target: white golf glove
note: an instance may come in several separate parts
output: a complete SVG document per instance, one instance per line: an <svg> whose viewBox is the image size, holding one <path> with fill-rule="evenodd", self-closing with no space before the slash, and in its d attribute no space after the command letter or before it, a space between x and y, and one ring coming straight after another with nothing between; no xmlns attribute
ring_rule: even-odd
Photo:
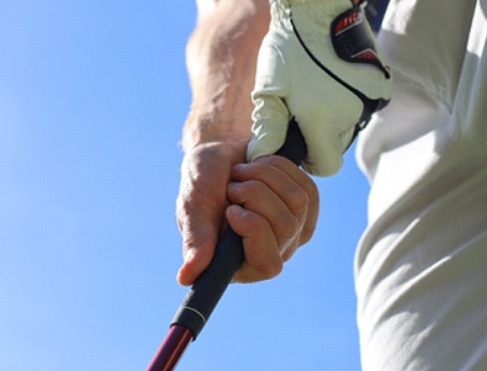
<svg viewBox="0 0 487 371"><path fill-rule="evenodd" d="M373 113L386 105L391 97L391 78L376 45L374 36L365 18L363 6L353 7L350 0L271 0L271 25L259 51L256 83L252 96L254 103L252 138L249 144L247 155L249 161L275 153L284 143L289 121L294 117L306 141L307 157L302 165L307 172L315 175L324 176L336 173L341 167L343 154L350 145L360 129L366 125Z"/></svg>

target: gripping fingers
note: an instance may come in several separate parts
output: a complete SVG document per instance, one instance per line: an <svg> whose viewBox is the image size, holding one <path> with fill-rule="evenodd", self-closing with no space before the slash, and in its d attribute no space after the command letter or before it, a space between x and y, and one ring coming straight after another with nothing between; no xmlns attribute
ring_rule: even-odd
<svg viewBox="0 0 487 371"><path fill-rule="evenodd" d="M232 180L240 182L244 182L250 179L256 179L267 185L276 194L280 197L287 207L302 225L302 229L299 239L299 245L306 243L311 237L315 229L319 210L319 194L317 186L309 176L290 161L280 156L268 156L257 160L249 164L235 166L232 173Z"/></svg>
<svg viewBox="0 0 487 371"><path fill-rule="evenodd" d="M245 249L245 256L246 260L241 268L234 277L234 281L243 282L252 282L270 279L278 275L282 270L283 264L278 245L275 239L271 227L265 218L255 213L245 209L237 205L232 205L227 210L226 215L229 223L237 234L242 235Z"/></svg>
<svg viewBox="0 0 487 371"><path fill-rule="evenodd" d="M284 200L263 182L256 180L251 180L246 182L232 183L229 185L227 193L231 203L243 206L247 210L251 211L259 215L268 222L275 237L280 250L283 251L296 243L296 233L301 227L303 217L295 215L288 207Z"/></svg>
<svg viewBox="0 0 487 371"><path fill-rule="evenodd" d="M234 166L232 173L232 180L227 189L227 196L232 206L227 209L227 218L234 231L244 238L244 246L246 258L246 262L235 278L235 280L246 282L271 278L280 273L283 262L289 259L297 248L311 237L315 227L318 213L318 194L316 186L310 177L285 158L278 156L271 156L254 161L249 164L241 164Z"/></svg>

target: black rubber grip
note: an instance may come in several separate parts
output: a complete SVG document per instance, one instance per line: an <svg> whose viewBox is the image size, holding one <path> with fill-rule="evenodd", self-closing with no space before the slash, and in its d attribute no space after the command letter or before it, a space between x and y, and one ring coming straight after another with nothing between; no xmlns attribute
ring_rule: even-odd
<svg viewBox="0 0 487 371"><path fill-rule="evenodd" d="M212 261L206 270L199 276L186 296L174 318L171 325L180 325L190 330L194 340L198 335L213 311L232 279L235 273L240 267L244 260L243 239L235 233L229 226L224 232L217 244L214 256ZM306 157L307 153L306 144L304 139L296 122L292 119L289 124L286 141L276 155L280 155L289 159L299 166Z"/></svg>

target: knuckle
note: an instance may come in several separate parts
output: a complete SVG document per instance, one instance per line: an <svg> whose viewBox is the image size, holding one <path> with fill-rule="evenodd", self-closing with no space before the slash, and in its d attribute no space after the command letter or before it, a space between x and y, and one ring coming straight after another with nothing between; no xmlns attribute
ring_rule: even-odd
<svg viewBox="0 0 487 371"><path fill-rule="evenodd" d="M268 175L271 168L276 168L280 169L288 160L280 156L264 156L252 162L247 164L240 169L242 170L241 175L248 179L266 179Z"/></svg>
<svg viewBox="0 0 487 371"><path fill-rule="evenodd" d="M256 161L266 165L276 166L277 167L282 164L291 161L282 156L276 155L270 155L272 156L267 156L263 157Z"/></svg>
<svg viewBox="0 0 487 371"><path fill-rule="evenodd" d="M245 170L246 172L246 179L263 179L267 173L268 169L268 165L265 165L267 164L261 162L257 162L258 160L255 162L251 163L247 165Z"/></svg>
<svg viewBox="0 0 487 371"><path fill-rule="evenodd" d="M227 193L228 198L229 197L230 201L234 202L238 204L245 204L246 202L262 192L263 185L262 182L255 180L246 181L237 183L233 183L228 186Z"/></svg>
<svg viewBox="0 0 487 371"><path fill-rule="evenodd" d="M251 194L253 194L257 193L261 191L263 187L263 183L261 181L257 180L251 180L241 183L241 185L242 191Z"/></svg>
<svg viewBox="0 0 487 371"><path fill-rule="evenodd" d="M285 262L289 260L294 254L294 253L298 247L296 244L293 244L288 247L288 248L284 250L282 254L282 258L283 262Z"/></svg>
<svg viewBox="0 0 487 371"><path fill-rule="evenodd" d="M310 198L307 192L302 188L297 187L290 191L289 204L290 209L296 214L299 215L305 213L308 207L309 202Z"/></svg>
<svg viewBox="0 0 487 371"><path fill-rule="evenodd" d="M312 236L313 236L316 226L316 219L311 220L313 221L309 221L305 224L299 237L299 244L302 245L310 241Z"/></svg>
<svg viewBox="0 0 487 371"><path fill-rule="evenodd" d="M280 247L288 245L289 241L294 240L302 227L301 224L295 216L287 214L289 215L282 215L281 220L278 226L280 228L276 232L276 237L279 242Z"/></svg>
<svg viewBox="0 0 487 371"><path fill-rule="evenodd" d="M278 259L274 259L271 261L267 261L263 264L258 266L255 266L255 269L259 272L263 279L271 279L277 276L282 272L283 268L283 264L282 260Z"/></svg>
<svg viewBox="0 0 487 371"><path fill-rule="evenodd" d="M304 232L304 230L300 237L299 243L301 244L299 245L303 245L310 241L313 233L312 231L308 231Z"/></svg>
<svg viewBox="0 0 487 371"><path fill-rule="evenodd" d="M309 199L309 202L312 202L317 204L319 201L319 192L318 187L315 182L310 179L309 180L306 184L305 189Z"/></svg>

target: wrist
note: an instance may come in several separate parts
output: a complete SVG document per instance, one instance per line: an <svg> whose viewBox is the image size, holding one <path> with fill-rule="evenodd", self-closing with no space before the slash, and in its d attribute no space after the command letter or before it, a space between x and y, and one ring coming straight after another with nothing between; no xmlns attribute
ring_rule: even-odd
<svg viewBox="0 0 487 371"><path fill-rule="evenodd" d="M219 141L203 142L197 143L186 151L184 155L181 167L181 171L191 171L202 166L207 169L206 173L209 173L220 167L230 169L233 165L246 162L246 153L248 142L248 140L242 140L238 141Z"/></svg>
<svg viewBox="0 0 487 371"><path fill-rule="evenodd" d="M227 115L220 113L211 112L203 114L197 114L191 111L184 127L181 143L182 148L186 153L199 146L214 143L239 143L243 142L247 143L250 139L251 135L251 128L252 122L248 111L245 115L239 116L231 115ZM242 119L243 117L248 119Z"/></svg>

